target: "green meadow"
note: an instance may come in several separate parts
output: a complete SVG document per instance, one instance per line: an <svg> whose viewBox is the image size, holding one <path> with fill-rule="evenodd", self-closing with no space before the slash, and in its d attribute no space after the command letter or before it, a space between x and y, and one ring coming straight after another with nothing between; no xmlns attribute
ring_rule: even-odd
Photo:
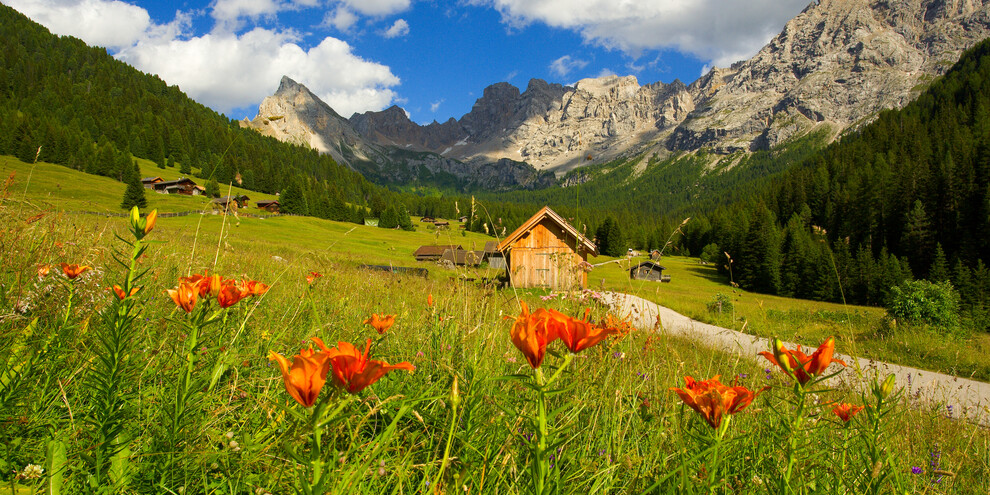
<svg viewBox="0 0 990 495"><path fill-rule="evenodd" d="M202 214L160 219L137 245L127 218L68 213L78 211L118 212L124 184L42 163L33 166L2 156L0 214L0 418L0 493L208 493L212 494L361 493L987 493L990 488L990 438L984 428L937 404L919 403L910 390L885 389L879 376L872 392L829 390L812 380L801 386L763 358L728 355L647 329L612 336L575 354L553 341L538 372L509 336L522 307L555 309L567 317L600 321L611 312L581 291L543 300L547 291L525 291L468 281L497 275L487 268L450 270L413 261L412 253L419 245L435 243L480 248L490 237L458 230L405 232L301 217L260 218ZM952 352L978 356L985 340L941 341L919 329L888 328L881 310L764 296L735 290L711 268L692 258L664 257L671 283L629 281L627 260L599 265L589 275L589 287L637 294L695 318L760 335L775 335L816 347L834 334L836 352L876 356L932 369L948 370ZM312 336L337 349L370 345L367 358L414 365L415 371L395 370L353 394L340 388L328 374L310 408L291 397L272 351L292 360L313 345ZM190 313L180 308L165 291L179 287L179 278L205 272L229 279L260 281L271 288L221 309L219 296L201 296ZM716 422L692 410L671 388L685 388L685 375L702 381L716 376L747 391L718 392L752 400ZM148 194L149 211L176 212L204 208L205 198ZM429 278L358 269L361 263L427 267ZM373 313L395 315L395 324L381 335L363 322ZM730 297L735 311L714 315L705 306L720 292ZM838 402L869 406L846 422L832 412ZM86 264L93 268L70 281L58 264ZM140 289L121 301L108 288L116 284ZM985 357L959 358L985 377Z"/></svg>

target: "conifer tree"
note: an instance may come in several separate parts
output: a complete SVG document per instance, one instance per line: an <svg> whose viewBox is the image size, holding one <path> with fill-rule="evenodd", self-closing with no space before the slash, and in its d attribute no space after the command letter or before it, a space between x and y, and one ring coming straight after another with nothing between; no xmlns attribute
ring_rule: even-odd
<svg viewBox="0 0 990 495"><path fill-rule="evenodd" d="M205 195L210 198L216 198L220 197L220 191L218 182L215 178L211 178L205 187Z"/></svg>
<svg viewBox="0 0 990 495"><path fill-rule="evenodd" d="M282 213L290 214L305 215L309 215L309 209L304 195L302 189L297 180L291 180L290 182L281 193L279 198L280 208Z"/></svg>
<svg viewBox="0 0 990 495"><path fill-rule="evenodd" d="M127 184L121 204L121 209L129 210L135 206L144 209L147 205L147 201L145 195L145 189L141 182L139 169L136 161L127 176L126 182Z"/></svg>

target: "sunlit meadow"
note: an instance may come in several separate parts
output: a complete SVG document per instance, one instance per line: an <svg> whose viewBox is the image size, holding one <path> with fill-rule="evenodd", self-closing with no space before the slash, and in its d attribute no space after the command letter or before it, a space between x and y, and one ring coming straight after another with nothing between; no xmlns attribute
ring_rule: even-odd
<svg viewBox="0 0 990 495"><path fill-rule="evenodd" d="M821 380L830 374L855 372L831 361L831 351L845 352L840 341L822 338L806 354L779 345L764 356L736 356L714 352L654 328L628 329L591 290L557 296L466 282L455 272L433 271L428 279L358 269L361 245L371 259L409 266L409 254L376 249L375 229L353 232L337 224L309 219L250 220L199 215L180 219L113 218L67 215L20 199L6 187L0 208L0 366L0 493L271 493L987 493L990 488L990 440L985 429L936 404L915 403L910 390L896 390L881 375L865 393L826 389ZM324 236L321 249L290 240L298 236Z"/></svg>

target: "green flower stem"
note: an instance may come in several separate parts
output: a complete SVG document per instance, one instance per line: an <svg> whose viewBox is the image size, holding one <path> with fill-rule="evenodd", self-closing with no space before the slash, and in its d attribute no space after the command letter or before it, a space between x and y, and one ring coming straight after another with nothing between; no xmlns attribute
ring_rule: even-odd
<svg viewBox="0 0 990 495"><path fill-rule="evenodd" d="M731 415L725 415L719 427L716 431L715 439L715 443L712 456L711 467L709 474L708 484L709 488L708 493L711 494L715 492L715 486L720 458L720 450L723 439L728 429L728 426L731 421Z"/></svg>
<svg viewBox="0 0 990 495"><path fill-rule="evenodd" d="M797 398L796 412L789 422L788 432L789 434L787 455L788 461L781 488L780 493L793 493L791 486L791 480L793 469L797 459L797 453L799 441L798 428L799 430L805 412L806 392L803 386L795 382L794 392Z"/></svg>
<svg viewBox="0 0 990 495"><path fill-rule="evenodd" d="M434 493L440 493L439 491L440 483L446 468L448 466L450 457L450 452L458 417L458 401L451 401L451 419L445 448L442 462L440 470L436 477L433 485L434 487Z"/></svg>
<svg viewBox="0 0 990 495"><path fill-rule="evenodd" d="M546 403L546 391L557 379L573 360L574 354L568 353L563 362L549 380L545 381L541 368L534 369L534 376L536 383L537 394L538 424L539 436L535 452L533 472L536 484L536 493L543 494L548 473L545 456L548 443L548 423Z"/></svg>

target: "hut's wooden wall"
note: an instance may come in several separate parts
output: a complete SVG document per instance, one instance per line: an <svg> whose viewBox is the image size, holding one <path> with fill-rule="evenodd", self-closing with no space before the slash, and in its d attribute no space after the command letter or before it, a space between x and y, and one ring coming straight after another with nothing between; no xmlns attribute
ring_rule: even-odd
<svg viewBox="0 0 990 495"><path fill-rule="evenodd" d="M559 226L548 219L544 219L528 232L522 235L509 249L509 266L513 284L519 288L538 287L545 287L558 290L564 290L578 287L582 288L586 287L587 273L579 268L579 263L586 260L586 255L576 253L577 240L568 234Z"/></svg>

